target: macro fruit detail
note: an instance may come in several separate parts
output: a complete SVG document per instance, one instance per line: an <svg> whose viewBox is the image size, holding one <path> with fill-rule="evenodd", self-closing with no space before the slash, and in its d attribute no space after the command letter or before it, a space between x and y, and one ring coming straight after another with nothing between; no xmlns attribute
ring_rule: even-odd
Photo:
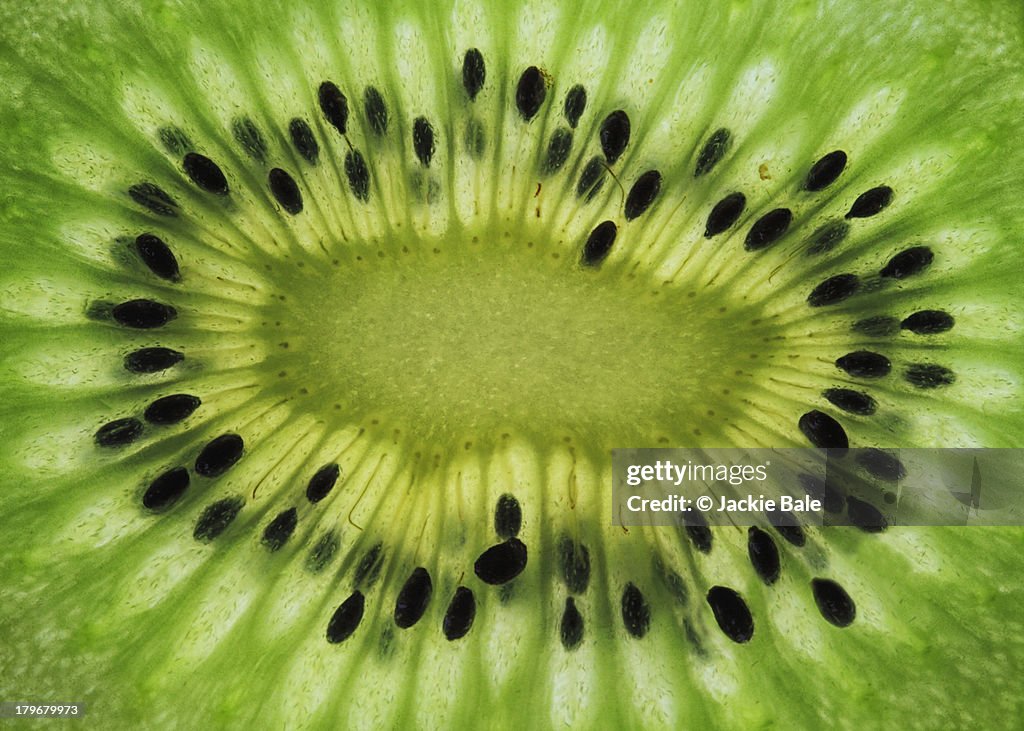
<svg viewBox="0 0 1024 731"><path fill-rule="evenodd" d="M858 452L858 467L884 483L916 477L889 449L905 447L1019 447L1024 439L1024 287L1016 271L1024 228L1021 10L1010 3L658 2L639 7L603 2L302 2L280 7L217 0L0 8L2 171L0 299L0 536L2 700L81 701L102 728L630 728L1013 727L1022 710L1024 532L1016 528L894 528L873 504L810 478L800 486L846 527L803 525L778 512L752 527L711 527L697 513L670 527L612 527L610 450L620 447L805 447Z"/></svg>

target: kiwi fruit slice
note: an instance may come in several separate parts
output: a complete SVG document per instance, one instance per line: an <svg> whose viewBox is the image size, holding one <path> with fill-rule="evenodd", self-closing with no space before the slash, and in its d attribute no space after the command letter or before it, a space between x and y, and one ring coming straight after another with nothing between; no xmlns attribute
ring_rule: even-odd
<svg viewBox="0 0 1024 731"><path fill-rule="evenodd" d="M444 0L428 3L81 2L61 9L5 6L0 12L2 166L0 571L3 581L0 701L85 702L90 723L106 728L507 728L1013 727L1020 721L1024 656L1024 533L1015 528L900 528L881 525L869 500L830 498L854 526L815 527L768 515L758 527L612 527L609 451L617 447L1020 447L1024 434L1020 232L1024 230L1021 8L1013 3L655 2L638 6L603 2ZM868 461L881 476L904 468L880 452Z"/></svg>

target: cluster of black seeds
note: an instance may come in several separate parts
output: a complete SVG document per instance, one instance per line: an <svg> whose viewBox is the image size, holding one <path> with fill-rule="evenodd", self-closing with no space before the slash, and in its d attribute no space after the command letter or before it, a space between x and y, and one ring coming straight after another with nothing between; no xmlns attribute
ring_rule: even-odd
<svg viewBox="0 0 1024 731"><path fill-rule="evenodd" d="M518 501L510 494L503 494L497 502L494 517L495 532L502 540L483 551L474 563L474 573L484 584L498 586L511 582L527 567L527 546L517 537L522 524L522 512ZM329 643L339 643L349 638L357 629L362 619L365 606L364 588L371 583L370 574L379 570L382 546L378 543L363 559L355 571L354 582L357 587L335 610L327 624L326 637ZM434 582L427 568L421 566L413 569L398 592L393 610L394 624L401 629L408 629L420 622L427 610L434 592ZM454 590L442 622L442 633L450 642L462 638L471 630L476 614L476 598L471 588L461 585ZM335 466L326 466L314 475L307 493L311 501L322 499L323 485L333 486L336 477Z"/></svg>
<svg viewBox="0 0 1024 731"><path fill-rule="evenodd" d="M147 424L157 427L176 425L191 416L201 405L201 398L185 393L174 393L157 398L147 405L141 415L118 418L101 426L94 434L95 444L105 448L120 448L135 442L143 435ZM147 299L134 299L117 304L110 309L110 317L118 325L131 329L148 330L160 328L175 319L178 313L173 306ZM135 238L133 248L139 259L154 275L176 284L181 278L179 263L170 248L159 236L144 232ZM137 374L153 374L172 368L183 362L185 357L182 352L163 347L156 346L137 349L124 356L123 365L127 371Z"/></svg>
<svg viewBox="0 0 1024 731"><path fill-rule="evenodd" d="M297 115L288 122L286 133L296 156L290 163L273 164L265 136L253 119L242 115L231 122L231 136L248 158L265 169L267 190L286 215L298 216L305 206L295 167L321 165L321 141L309 119ZM144 489L141 504L154 514L168 511L185 495L193 476L216 480L244 456L242 436L228 432L211 439L199 450L191 467L176 464L152 479ZM834 307L866 291L899 286L903 280L924 273L935 259L929 246L909 246L870 273L835 272L813 287L805 300L810 308ZM519 502L509 493L497 501L493 522L498 540L478 553L472 572L483 585L506 587L526 569L529 549L519 537L523 518ZM560 641L567 651L579 647L585 636L585 619L576 601L591 584L591 551L579 540L564 534L556 543L558 572L567 592L559 626ZM596 129L599 152L583 164L574 188L581 202L592 200L627 156L634 126L626 109L614 109L605 115ZM104 424L95 434L95 443L104 448L125 447L142 437L148 427L161 428L181 423L203 405L199 396L174 392L151 401L138 416L125 416ZM353 198L366 203L372 192L371 166L349 138L350 100L335 83L325 79L315 92L325 127L345 140L344 174ZM358 629L365 612L367 595L380 575L384 560L384 544L375 543L353 568L353 590L331 615L325 634L329 643L342 643ZM217 162L196 150L184 132L170 125L159 130L159 140L195 188L218 199L231 196L232 182ZM858 194L841 219L826 222L813 232L803 252L814 257L840 247L859 220L874 217L890 206L896 193L887 185L877 185ZM340 466L329 462L312 474L306 485L306 506L292 505L277 513L264 527L261 544L271 553L281 550L296 531L303 513L326 499L340 479ZM562 117L548 139L538 164L541 177L558 175L568 162L588 100L586 88L575 84L562 100ZM855 321L852 331L868 338L941 335L954 327L954 316L942 310L923 309L898 317L879 315ZM735 643L747 643L754 635L754 618L739 591L716 584L704 597L721 631ZM822 498L827 513L847 512L850 522L866 531L884 530L885 518L877 508L817 478L805 475L801 481L808 494ZM419 565L409 573L394 599L393 619L397 628L410 629L425 616L436 588L428 570ZM179 316L175 306L149 299L133 299L112 306L109 317L121 327L149 331L166 326ZM797 427L810 443L841 459L850 445L844 426L831 414L813 408L798 417ZM743 237L743 250L753 255L769 249L791 233L794 210L778 206L751 221ZM511 101L523 124L532 122L548 100L551 81L543 69L529 65L515 83ZM133 241L137 257L152 274L172 284L182 281L181 268L170 246L154 233L142 233ZM782 575L783 555L770 532L753 526L747 532L747 553L754 571L768 588ZM849 626L857 614L853 600L834 579L814 578L810 590L823 618L839 627ZM620 594L620 618L625 632L638 639L647 635L656 617L642 587L627 581ZM702 235L710 241L736 228L747 211L747 195L732 190L709 206ZM656 203L662 191L662 172L649 168L630 181L623 200L624 223L638 219ZM197 541L211 542L228 528L246 504L241 496L230 496L206 505L192 531ZM871 382L890 376L894 363L875 349L851 351L836 358L835 367L852 380ZM450 598L440 627L447 640L461 639L472 629L478 600L471 587L459 585ZM881 407L865 386L843 383L821 393L827 403L852 417L872 417ZM842 176L849 162L846 152L834 149L809 166L800 188L804 196L824 192ZM124 355L124 368L134 374L154 374L183 364L185 353L154 345ZM712 131L697 152L692 169L695 181L709 176L733 149L733 132L723 127ZM159 185L145 180L127 188L129 199L159 218L181 216L181 205ZM584 267L599 268L611 252L621 230L616 221L606 219L593 228L581 248L580 262ZM371 84L362 90L361 109L367 131L377 139L395 133L386 98ZM921 362L902 366L903 379L919 390L953 385L956 375L940 364ZM422 115L412 122L411 150L423 172L429 170L439 143L435 127ZM877 479L894 482L906 476L899 459L879 449L859 453L858 466ZM460 80L470 106L486 88L486 65L480 50L470 49L464 55ZM701 513L683 515L681 530L698 554L712 552L714 535ZM307 570L318 573L332 560L341 543L337 531L329 530L315 542L305 562ZM798 520L790 513L767 514L768 525L792 547L802 548L808 540ZM472 112L462 133L466 152L479 160L488 145L484 124ZM657 572L670 594L683 605L691 595L679 574L659 563ZM686 633L698 645L697 631L687 622Z"/></svg>
<svg viewBox="0 0 1024 731"><path fill-rule="evenodd" d="M520 575L527 565L527 547L517 536L522 524L522 510L515 497L506 493L498 498L494 515L495 533L503 540L484 550L474 563L474 573L484 585L504 586ZM588 590L591 577L591 557L587 546L566 534L557 541L557 565L560 577L567 590L558 630L561 643L566 650L575 650L585 637L585 620L575 598ZM729 639L737 643L749 642L754 634L754 620L747 603L737 591L725 586L712 586L705 598L720 629ZM327 623L326 640L333 644L341 643L355 633L363 619L366 599L364 589L367 562L379 561L380 543L361 562L354 581L356 588L335 610ZM417 624L426 613L434 592L434 583L427 569L420 566L413 569L398 592L393 609L393 621L399 629L408 629ZM846 626L853 621L856 606L843 588L832 579L815 578L811 583L812 593L824 619L838 626ZM639 586L627 581L620 596L620 617L625 633L639 640L648 634L653 620L652 606ZM449 641L463 638L472 628L477 608L477 598L471 588L460 584L452 594L442 620L441 631ZM781 574L781 554L774 540L766 531L753 527L748 530L748 552L755 571L768 586L773 585ZM768 516L770 524L794 547L803 547L806 539L798 521L790 512L779 512ZM689 593L681 577L656 559L656 566L671 594L682 604L688 603ZM691 538L706 551L710 551L710 529L699 521L695 524L708 532L691 533ZM693 643L700 646L696 630L687 622L688 635Z"/></svg>
<svg viewBox="0 0 1024 731"><path fill-rule="evenodd" d="M94 434L94 442L103 449L124 448L140 439L148 427L163 429L183 423L202 406L202 398L190 393L171 393L152 400L142 411L141 416L125 416L105 423ZM192 466L192 472L199 477L213 479L222 475L242 457L245 443L240 435L228 432L217 436L200 449ZM142 507L154 513L162 513L173 507L184 495L191 482L191 474L187 466L178 465L161 472L145 486L141 498ZM110 311L111 320L123 327L141 330L161 328L177 317L177 310L169 305L147 299L134 299L115 305ZM177 284L182 279L179 263L170 246L159 236L147 232L136 236L133 247L138 259L155 276ZM244 505L242 497L229 497L209 504L201 513L194 528L194 537L200 541L212 541L229 526ZM162 372L180 365L185 359L185 353L165 347L153 346L133 350L123 357L123 366L129 373L144 375ZM184 157L184 170L201 187L216 194L227 194L227 188L219 168L205 157L188 151ZM131 188L132 198L145 195L149 201L162 201L155 213L165 215L162 205L171 200L155 186L146 184ZM180 151L190 144L184 134L171 127L160 131L161 142L170 149Z"/></svg>

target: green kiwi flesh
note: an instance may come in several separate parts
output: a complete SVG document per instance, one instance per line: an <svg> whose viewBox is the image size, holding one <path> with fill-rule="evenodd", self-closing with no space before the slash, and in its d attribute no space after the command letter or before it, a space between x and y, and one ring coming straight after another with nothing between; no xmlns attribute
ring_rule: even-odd
<svg viewBox="0 0 1024 731"><path fill-rule="evenodd" d="M609 452L616 447L1019 447L1024 441L1024 287L1015 269L1024 222L1021 10L1010 3L711 3L499 2L449 0L429 3L83 3L62 9L0 8L3 203L0 207L0 461L1 701L86 702L89 723L104 728L822 728L1014 728L1024 695L1024 532L1014 528L887 528L872 526L870 504L839 505L857 527L800 526L613 528Z"/></svg>

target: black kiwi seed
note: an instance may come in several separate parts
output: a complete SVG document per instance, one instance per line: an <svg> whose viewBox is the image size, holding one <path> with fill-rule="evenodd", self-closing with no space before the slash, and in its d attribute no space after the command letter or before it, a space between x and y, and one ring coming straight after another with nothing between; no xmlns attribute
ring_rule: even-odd
<svg viewBox="0 0 1024 731"><path fill-rule="evenodd" d="M119 304L112 308L111 313L115 321L124 326L139 329L151 329L161 327L177 317L177 311L171 306L146 299L136 299Z"/></svg>
<svg viewBox="0 0 1024 731"><path fill-rule="evenodd" d="M824 391L823 396L831 403L837 407L849 413L865 416L873 415L877 408L877 403L874 398L865 393L845 388L832 388Z"/></svg>
<svg viewBox="0 0 1024 731"><path fill-rule="evenodd" d="M108 322L111 320L114 303L108 300L99 299L87 303L83 314L90 320L97 322Z"/></svg>
<svg viewBox="0 0 1024 731"><path fill-rule="evenodd" d="M337 551L340 545L339 539L337 535L334 531L327 531L317 542L310 551L305 563L306 569L313 573L317 573L325 568Z"/></svg>
<svg viewBox="0 0 1024 731"><path fill-rule="evenodd" d="M570 155L573 139L573 134L570 129L560 128L555 131L550 140L542 167L543 173L549 175L560 170Z"/></svg>
<svg viewBox="0 0 1024 731"><path fill-rule="evenodd" d="M297 509L293 507L279 513L265 528L261 541L270 552L275 552L281 548L292 535L297 525L298 519Z"/></svg>
<svg viewBox="0 0 1024 731"><path fill-rule="evenodd" d="M815 447L842 450L848 449L849 445L847 434L839 422L829 415L817 410L813 410L802 415L798 422L799 429Z"/></svg>
<svg viewBox="0 0 1024 731"><path fill-rule="evenodd" d="M782 537L791 544L797 547L801 547L805 545L806 541L806 537L799 521L794 514L788 511L779 510L766 512L766 517L769 522Z"/></svg>
<svg viewBox="0 0 1024 731"><path fill-rule="evenodd" d="M567 122L571 128L575 129L586 107L587 97L586 91L584 87L577 84L572 87L567 93L564 104L564 115Z"/></svg>
<svg viewBox="0 0 1024 731"><path fill-rule="evenodd" d="M145 233L136 237L135 246L140 258L153 273L162 278L171 281L180 281L179 265L173 253L163 240L153 234Z"/></svg>
<svg viewBox="0 0 1024 731"><path fill-rule="evenodd" d="M368 123L372 131L378 136L383 136L387 132L389 121L389 117L386 105L383 97L378 89L373 86L367 86L364 92L364 103L365 111Z"/></svg>
<svg viewBox="0 0 1024 731"><path fill-rule="evenodd" d="M713 546L713 538L712 533L702 512L698 511L690 511L682 514L686 533L696 548L703 553L710 553Z"/></svg>
<svg viewBox="0 0 1024 731"><path fill-rule="evenodd" d="M612 165L619 159L629 142L631 130L630 119L624 110L615 110L604 119L599 130L599 137L602 149L608 164Z"/></svg>
<svg viewBox="0 0 1024 731"><path fill-rule="evenodd" d="M806 253L808 255L817 255L833 250L846 238L850 230L850 226L847 222L839 220L827 223L815 231L810 240Z"/></svg>
<svg viewBox="0 0 1024 731"><path fill-rule="evenodd" d="M808 191L820 191L832 184L843 172L847 163L847 156L844 151L836 150L825 155L812 166L804 182L804 189Z"/></svg>
<svg viewBox="0 0 1024 731"><path fill-rule="evenodd" d="M954 372L946 367L935 364L912 364L904 371L904 377L908 383L916 387L924 389L936 388L953 384L956 379Z"/></svg>
<svg viewBox="0 0 1024 731"><path fill-rule="evenodd" d="M919 273L929 266L935 257L931 249L925 246L918 246L909 248L893 256L880 272L882 277L900 280Z"/></svg>
<svg viewBox="0 0 1024 731"><path fill-rule="evenodd" d="M87 303L83 314L90 320L97 322L108 322L111 320L113 307L115 306L113 302L109 300L98 299Z"/></svg>
<svg viewBox="0 0 1024 731"><path fill-rule="evenodd" d="M748 532L748 556L752 565L759 576L766 584L771 585L780 577L780 557L778 549L770 535L757 527L749 527Z"/></svg>
<svg viewBox="0 0 1024 731"><path fill-rule="evenodd" d="M888 375L891 370L891 361L883 355L869 351L855 351L842 356L835 361L836 366L852 376L864 378L879 378Z"/></svg>
<svg viewBox="0 0 1024 731"><path fill-rule="evenodd" d="M659 556L655 555L652 562L654 571L662 580L664 585L675 600L681 605L685 606L689 600L689 592L685 583L680 575L675 571L667 567Z"/></svg>
<svg viewBox="0 0 1024 731"><path fill-rule="evenodd" d="M133 201L155 214L166 217L174 217L178 215L178 203L160 187L152 183L144 182L130 186L127 192Z"/></svg>
<svg viewBox="0 0 1024 731"><path fill-rule="evenodd" d="M631 582L626 585L621 598L621 613L624 626L629 634L637 638L642 638L649 630L651 618L651 609L646 599L638 587Z"/></svg>
<svg viewBox="0 0 1024 731"><path fill-rule="evenodd" d="M524 570L527 563L528 555L526 544L514 537L485 550L475 561L474 568L476 575L486 583L494 585L504 584L515 578Z"/></svg>
<svg viewBox="0 0 1024 731"><path fill-rule="evenodd" d="M193 533L195 539L202 542L210 542L223 533L230 525L237 516L244 504L244 500L238 496L219 500L206 507L201 514L196 523Z"/></svg>
<svg viewBox="0 0 1024 731"><path fill-rule="evenodd" d="M170 153L174 155L182 155L192 147L191 142L185 132L178 127L170 126L164 126L159 129L158 136L163 147Z"/></svg>
<svg viewBox="0 0 1024 731"><path fill-rule="evenodd" d="M222 196L227 195L229 191L227 180L219 166L209 158L196 152L189 152L184 157L182 162L184 170L193 183L205 191Z"/></svg>
<svg viewBox="0 0 1024 731"><path fill-rule="evenodd" d="M660 192L662 176L657 170L643 172L634 183L627 196L624 209L625 217L627 221L636 219L648 209Z"/></svg>
<svg viewBox="0 0 1024 731"><path fill-rule="evenodd" d="M163 347L149 347L136 350L125 356L124 367L129 372L147 374L159 372L170 368L184 360L184 354L178 351Z"/></svg>
<svg viewBox="0 0 1024 731"><path fill-rule="evenodd" d="M337 86L332 81L323 81L319 87L318 92L318 99L320 108L326 120L342 135L346 135L348 117L349 113L347 99Z"/></svg>
<svg viewBox="0 0 1024 731"><path fill-rule="evenodd" d="M266 143L261 132L252 119L245 117L239 117L232 122L232 133L236 141L247 155L257 162L261 163L265 162L267 150Z"/></svg>
<svg viewBox="0 0 1024 731"><path fill-rule="evenodd" d="M904 329L920 335L928 335L941 333L950 330L954 324L954 318L946 312L938 310L923 310L914 313L904 319L900 326Z"/></svg>
<svg viewBox="0 0 1024 731"><path fill-rule="evenodd" d="M811 581L814 598L820 612L827 621L839 627L845 627L851 624L855 618L856 612L855 604L846 591L835 581L828 579L815 578Z"/></svg>
<svg viewBox="0 0 1024 731"><path fill-rule="evenodd" d="M443 620L442 629L445 636L449 641L454 641L466 635L472 627L476 611L475 597L470 589L463 586L458 586L448 606Z"/></svg>
<svg viewBox="0 0 1024 731"><path fill-rule="evenodd" d="M879 510L869 503L854 497L847 497L847 513L850 524L868 533L876 533L884 531L888 525L886 518Z"/></svg>
<svg viewBox="0 0 1024 731"><path fill-rule="evenodd" d="M547 91L546 81L542 72L535 66L531 66L523 72L518 82L515 94L515 102L520 114L525 121L530 121L538 112L545 99Z"/></svg>
<svg viewBox="0 0 1024 731"><path fill-rule="evenodd" d="M852 327L852 331L873 337L884 337L896 334L900 328L900 323L896 318L885 316L876 316L856 321Z"/></svg>
<svg viewBox="0 0 1024 731"><path fill-rule="evenodd" d="M322 466L310 479L306 491L306 496L309 502L314 504L322 500L328 495L335 485L340 474L340 469L337 464L333 463Z"/></svg>
<svg viewBox="0 0 1024 731"><path fill-rule="evenodd" d="M801 526L797 525L781 525L776 527L777 532L786 540L791 544L797 547L804 547L806 540L804 532Z"/></svg>
<svg viewBox="0 0 1024 731"><path fill-rule="evenodd" d="M710 238L727 230L735 224L745 208L746 198L742 193L736 192L728 195L714 205L708 217L704 234L705 238Z"/></svg>
<svg viewBox="0 0 1024 731"><path fill-rule="evenodd" d="M581 258L581 264L588 266L597 266L606 258L617 236L617 227L615 223L609 220L601 223L592 231L584 245Z"/></svg>
<svg viewBox="0 0 1024 731"><path fill-rule="evenodd" d="M277 201L290 215L295 215L303 211L303 201L300 189L294 179L285 170L278 168L273 168L269 173L268 178L269 188Z"/></svg>
<svg viewBox="0 0 1024 731"><path fill-rule="evenodd" d="M383 564L383 544L378 542L368 549L360 561L355 570L353 577L354 584L358 586L370 586L375 582L378 577Z"/></svg>
<svg viewBox="0 0 1024 731"><path fill-rule="evenodd" d="M802 487L809 497L820 500L825 511L834 514L842 512L846 502L845 496L838 490L824 480L816 476L808 474L800 474L798 478Z"/></svg>
<svg viewBox="0 0 1024 731"><path fill-rule="evenodd" d="M423 166L429 167L431 161L435 150L435 144L434 131L428 120L423 117L419 117L414 120L413 129L413 148L417 158Z"/></svg>
<svg viewBox="0 0 1024 731"><path fill-rule="evenodd" d="M575 601L572 597L567 597L564 608L560 626L560 637L563 647L568 650L572 650L579 646L583 638L584 626L583 617L576 606Z"/></svg>
<svg viewBox="0 0 1024 731"><path fill-rule="evenodd" d="M132 443L142 434L144 427L141 421L135 418L130 417L119 419L109 422L98 429L94 436L95 442L102 447L120 447Z"/></svg>
<svg viewBox="0 0 1024 731"><path fill-rule="evenodd" d="M685 619L683 623L684 634L688 643L690 644L696 654L702 657L706 656L706 651L703 644L701 636L697 631L690 619Z"/></svg>
<svg viewBox="0 0 1024 731"><path fill-rule="evenodd" d="M695 178L704 176L712 170L724 157L731 145L732 136L729 130L725 128L720 128L711 134L698 155L694 171Z"/></svg>
<svg viewBox="0 0 1024 731"><path fill-rule="evenodd" d="M845 217L848 219L872 217L887 207L891 203L893 196L893 190L887 186L879 186L862 193L855 201Z"/></svg>
<svg viewBox="0 0 1024 731"><path fill-rule="evenodd" d="M499 538L506 539L517 536L520 531L522 522L522 513L519 501L512 495L507 493L500 496L495 507L494 523L495 531Z"/></svg>
<svg viewBox="0 0 1024 731"><path fill-rule="evenodd" d="M859 450L855 461L874 476L882 480L893 482L903 479L906 475L905 468L898 458L888 452L875 448Z"/></svg>
<svg viewBox="0 0 1024 731"><path fill-rule="evenodd" d="M748 251L758 251L768 247L786 233L792 220L792 213L789 209L779 208L769 212L757 220L749 230L744 243L744 248Z"/></svg>
<svg viewBox="0 0 1024 731"><path fill-rule="evenodd" d="M604 184L604 176L606 169L603 160L599 157L594 157L589 160L582 171L579 182L577 186L577 196L583 198L585 195L588 202L594 197Z"/></svg>
<svg viewBox="0 0 1024 731"><path fill-rule="evenodd" d="M326 638L328 642L334 644L341 643L352 635L359 626L365 610L365 600L363 594L359 591L354 591L336 610L329 621L326 632Z"/></svg>
<svg viewBox="0 0 1024 731"><path fill-rule="evenodd" d="M192 414L201 404L201 400L194 395L180 393L158 398L147 407L144 413L144 417L148 423L159 425L170 425L178 423Z"/></svg>
<svg viewBox="0 0 1024 731"><path fill-rule="evenodd" d="M232 433L227 433L214 438L202 449L195 462L195 470L197 474L207 477L216 477L222 475L241 458L244 447L244 441L239 435Z"/></svg>
<svg viewBox="0 0 1024 731"><path fill-rule="evenodd" d="M470 101L474 101L476 97L482 88L486 78L486 72L484 59L481 53L478 49L474 48L466 51L463 61L462 74L463 85L465 89Z"/></svg>
<svg viewBox="0 0 1024 731"><path fill-rule="evenodd" d="M752 638L754 630L753 618L747 605L739 593L730 588L722 586L713 586L707 594L706 599L720 628L727 637L737 643L746 643Z"/></svg>
<svg viewBox="0 0 1024 731"><path fill-rule="evenodd" d="M436 177L415 170L410 173L409 180L409 184L414 195L415 199L418 203L426 203L432 205L436 203L441 191L441 186Z"/></svg>
<svg viewBox="0 0 1024 731"><path fill-rule="evenodd" d="M399 628L406 629L416 624L422 617L426 610L432 595L433 587L431 577L425 568L417 567L408 578L400 590L396 600L394 611L394 621Z"/></svg>
<svg viewBox="0 0 1024 731"><path fill-rule="evenodd" d="M313 131L308 123L304 119L296 117L292 119L289 124L289 133L292 143L296 150L305 160L311 164L317 164L319 157L319 146L315 138Z"/></svg>
<svg viewBox="0 0 1024 731"><path fill-rule="evenodd" d="M465 146L470 156L474 159L480 159L486 148L486 131L482 123L477 118L470 118L466 124L464 139Z"/></svg>
<svg viewBox="0 0 1024 731"><path fill-rule="evenodd" d="M860 287L860 279L856 274L845 273L830 277L817 285L807 297L808 304L812 307L821 307L836 304L845 300L857 292Z"/></svg>
<svg viewBox="0 0 1024 731"><path fill-rule="evenodd" d="M558 545L559 568L562 579L571 593L578 594L584 593L588 588L591 570L590 556L587 547L567 536L563 536Z"/></svg>
<svg viewBox="0 0 1024 731"><path fill-rule="evenodd" d="M174 504L184 494L190 483L190 476L187 468L179 466L171 469L154 478L147 488L142 498L142 505L149 510L156 512L164 511Z"/></svg>
<svg viewBox="0 0 1024 731"><path fill-rule="evenodd" d="M356 198L364 202L368 200L369 196L369 171L362 155L358 150L353 150L347 153L345 160L345 170L349 183L351 189Z"/></svg>

